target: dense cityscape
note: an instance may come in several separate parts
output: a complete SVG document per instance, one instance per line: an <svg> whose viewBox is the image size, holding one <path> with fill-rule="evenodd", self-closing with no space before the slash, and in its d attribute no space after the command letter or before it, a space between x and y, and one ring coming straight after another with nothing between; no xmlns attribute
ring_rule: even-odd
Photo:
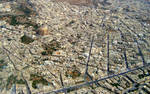
<svg viewBox="0 0 150 94"><path fill-rule="evenodd" d="M0 94L150 94L150 0L0 0Z"/></svg>

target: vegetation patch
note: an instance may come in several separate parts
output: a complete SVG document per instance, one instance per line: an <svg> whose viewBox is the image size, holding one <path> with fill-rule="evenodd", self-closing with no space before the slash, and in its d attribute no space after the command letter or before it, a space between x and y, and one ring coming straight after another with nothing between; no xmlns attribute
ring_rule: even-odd
<svg viewBox="0 0 150 94"><path fill-rule="evenodd" d="M17 76L11 75L10 75L7 80L6 89L9 90L16 81Z"/></svg>
<svg viewBox="0 0 150 94"><path fill-rule="evenodd" d="M59 50L61 47L60 43L58 41L54 40L53 40L48 44L44 44L43 43L42 48L45 50L40 53L43 55L52 55L53 52Z"/></svg>
<svg viewBox="0 0 150 94"><path fill-rule="evenodd" d="M50 84L47 80L43 78L43 77L36 74L30 74L30 80L34 81L32 83L32 87L35 89L39 88L37 86L37 84L42 83L40 84L46 85Z"/></svg>
<svg viewBox="0 0 150 94"><path fill-rule="evenodd" d="M70 26L76 22L73 20L72 20L67 24L66 25L66 26Z"/></svg>
<svg viewBox="0 0 150 94"><path fill-rule="evenodd" d="M16 83L19 84L25 84L25 81L22 79L18 80L16 80Z"/></svg>
<svg viewBox="0 0 150 94"><path fill-rule="evenodd" d="M5 60L0 60L0 71L1 71L8 66L7 65L4 61Z"/></svg>
<svg viewBox="0 0 150 94"><path fill-rule="evenodd" d="M79 88L69 88L71 89L67 89L67 93L73 92L74 91L78 89Z"/></svg>
<svg viewBox="0 0 150 94"><path fill-rule="evenodd" d="M11 16L10 23L10 25L15 25L13 26L20 24L16 19L18 17L15 16Z"/></svg>
<svg viewBox="0 0 150 94"><path fill-rule="evenodd" d="M0 20L4 20L10 24L11 25L15 26L20 25L25 25L23 26L28 27L32 26L33 28L33 30L37 30L39 28L38 23L37 25L33 19L29 19L29 16L23 15L3 15L5 16L0 16Z"/></svg>
<svg viewBox="0 0 150 94"><path fill-rule="evenodd" d="M72 77L74 79L78 77L80 77L81 73L77 68L75 65L73 67L68 69L65 74L66 77Z"/></svg>
<svg viewBox="0 0 150 94"><path fill-rule="evenodd" d="M21 10L25 15L29 15L33 14L34 11L26 4L22 4L17 8L20 12Z"/></svg>
<svg viewBox="0 0 150 94"><path fill-rule="evenodd" d="M140 79L150 76L150 74L148 73L146 74L140 74L138 75L139 79Z"/></svg>
<svg viewBox="0 0 150 94"><path fill-rule="evenodd" d="M112 86L116 87L120 86L119 83L110 83Z"/></svg>
<svg viewBox="0 0 150 94"><path fill-rule="evenodd" d="M36 12L32 9L34 8L31 8L28 4L24 3L23 2L20 6L16 7L15 12L16 13L12 14L0 15L0 20L4 20L9 23L9 24L14 26L19 25L25 25L25 27L27 27L31 26L35 29L33 30L37 30L38 26L35 22L33 18L34 16L35 18Z"/></svg>
<svg viewBox="0 0 150 94"><path fill-rule="evenodd" d="M25 81L23 79L19 79L18 81L17 77L18 76L16 76L12 74L12 75L9 76L7 80L6 88L7 90L11 89L11 88L13 84L25 84Z"/></svg>
<svg viewBox="0 0 150 94"><path fill-rule="evenodd" d="M21 42L25 44L28 44L33 42L35 40L30 37L26 35L25 35L21 37Z"/></svg>
<svg viewBox="0 0 150 94"><path fill-rule="evenodd" d="M85 58L81 56L78 57L79 60L83 60Z"/></svg>

